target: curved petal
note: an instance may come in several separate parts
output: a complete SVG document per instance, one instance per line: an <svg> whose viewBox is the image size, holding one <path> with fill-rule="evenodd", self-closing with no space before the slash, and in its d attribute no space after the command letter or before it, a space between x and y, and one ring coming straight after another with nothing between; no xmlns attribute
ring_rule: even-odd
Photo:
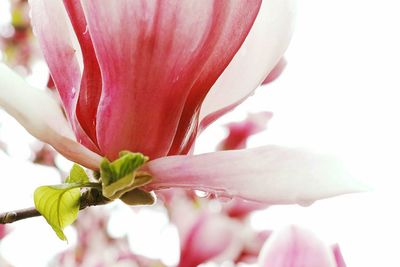
<svg viewBox="0 0 400 267"><path fill-rule="evenodd" d="M198 114L200 110L200 106L209 91L218 78L240 48L248 34L261 6L261 1L230 0L226 2L224 9L226 13L224 22L221 18L218 22L219 27L215 30L221 31L219 33L215 32L214 33L216 39L209 49L213 49L213 52L204 65L202 71L196 81L191 88L184 107L172 146L168 154L170 155L183 154L187 154L190 149L197 134Z"/></svg>
<svg viewBox="0 0 400 267"><path fill-rule="evenodd" d="M171 146L185 104L191 88L207 65L209 58L215 54L215 49L220 47L232 33L225 37L225 23L230 21L233 12L231 6L243 6L242 2L247 3L248 9L242 9L241 14L235 22L235 32L240 34L254 22L248 14L257 9L261 1L223 0L183 1L179 0L165 1L103 1L100 5L96 1L84 0L82 2L92 39L103 77L103 87L97 115L97 138L101 150L109 159L114 159L121 150L140 151L154 159L167 154ZM217 54L223 64L215 64L210 72L221 73L233 56L230 52ZM230 46L237 47L241 39L233 40ZM207 86L211 86L212 81L207 81Z"/></svg>
<svg viewBox="0 0 400 267"><path fill-rule="evenodd" d="M238 105L246 99L261 83L278 62L282 56L288 45L291 37L294 22L295 4L296 0L269 0L263 2L260 11L248 36L240 49L224 72L219 78L207 96L201 109L200 116L200 126L202 130L215 120Z"/></svg>
<svg viewBox="0 0 400 267"><path fill-rule="evenodd" d="M260 255L259 264L260 267L301 267L305 266L310 267L336 267L336 266L332 252L328 247L311 232L295 226L289 226L282 230L273 234L267 241Z"/></svg>
<svg viewBox="0 0 400 267"><path fill-rule="evenodd" d="M93 151L98 152L96 145L88 136L84 130L80 125L76 117L76 109L80 88L82 76L81 69L81 64L82 55L78 55L81 51L79 44L76 37L73 32L72 26L69 21L68 16L62 1L44 0L30 0L32 19L32 24L34 31L38 38L43 54L48 65L53 80L59 93L68 117L77 136L77 140Z"/></svg>
<svg viewBox="0 0 400 267"><path fill-rule="evenodd" d="M210 191L226 197L240 197L244 199L262 202L268 204L292 204L296 203L304 205L310 204L316 200L341 194L362 191L367 188L352 179L338 160L329 156L316 154L299 149L293 149L275 146L265 146L252 149L229 151L223 151L193 156L174 156L162 158L151 161L147 164L147 169L153 176L153 182L149 185L149 189L157 189L169 187L177 187L197 189L205 191Z"/></svg>
<svg viewBox="0 0 400 267"><path fill-rule="evenodd" d="M0 105L24 127L29 132L37 138L53 146L56 150L69 159L92 169L97 169L101 161L101 157L74 141L74 136L70 128L58 103L50 96L46 92L38 90L29 86L25 81L4 64L0 64Z"/></svg>
<svg viewBox="0 0 400 267"><path fill-rule="evenodd" d="M79 91L79 96L76 108L76 116L82 127L94 143L97 143L96 130L96 119L97 109L101 93L102 85L102 80L100 70L89 32L87 28L87 24L81 4L79 0L64 0L64 4L67 11L82 51L83 65L84 66Z"/></svg>
<svg viewBox="0 0 400 267"><path fill-rule="evenodd" d="M273 69L262 83L264 85L272 82L276 80L282 73L285 68L286 68L287 62L285 59L286 58L281 58L274 68Z"/></svg>

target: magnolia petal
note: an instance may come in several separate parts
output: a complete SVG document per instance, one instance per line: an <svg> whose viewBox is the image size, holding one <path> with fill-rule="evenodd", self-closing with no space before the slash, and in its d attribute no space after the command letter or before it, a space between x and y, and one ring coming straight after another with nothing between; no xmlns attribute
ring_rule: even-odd
<svg viewBox="0 0 400 267"><path fill-rule="evenodd" d="M232 61L219 78L207 96L201 109L200 116L200 127L203 129L212 122L244 101L258 87L279 61L287 47L291 37L294 24L295 10L295 6L296 0L269 0L263 2L259 13L250 32L242 46Z"/></svg>
<svg viewBox="0 0 400 267"><path fill-rule="evenodd" d="M220 215L205 212L198 216L196 221L192 226L189 233L183 241L180 259L178 267L188 267L197 266L212 259L220 257L224 254L229 254L228 258L232 258L230 254L236 256L242 247L242 240L240 236L241 230L240 225L236 222Z"/></svg>
<svg viewBox="0 0 400 267"><path fill-rule="evenodd" d="M207 63L208 58L214 55L214 50L219 39L225 40L224 22L228 20L232 3L239 5L242 1L221 0L185 1L178 0L166 1L103 1L101 5L94 1L83 0L82 2L89 30L103 77L103 87L97 115L97 138L100 148L109 159L115 159L121 150L140 151L153 159L167 154L172 144L185 103L191 88ZM249 26L247 21L235 24L238 33ZM226 63L211 70L218 73L222 71ZM225 53L220 53L218 57L225 62ZM259 6L260 0L246 2ZM242 9L242 13L248 13L247 9ZM231 40L235 46L237 41Z"/></svg>
<svg viewBox="0 0 400 267"><path fill-rule="evenodd" d="M82 74L82 58L80 46L69 21L68 15L62 1L44 0L30 0L31 11L32 15L32 24L34 31L37 36L45 59L48 65L53 80L60 95L64 107L77 137L78 141L95 152L99 153L97 146L89 137L76 118L76 108L81 84Z"/></svg>
<svg viewBox="0 0 400 267"><path fill-rule="evenodd" d="M58 103L47 93L31 87L20 77L5 65L0 63L0 105L24 127L29 132L38 139L51 145L59 152L66 157L71 160L92 169L97 169L100 163L101 159L98 155L92 152L74 140L74 136L64 115Z"/></svg>
<svg viewBox="0 0 400 267"><path fill-rule="evenodd" d="M289 226L282 230L273 234L267 241L260 255L259 264L260 267L301 267L305 266L310 267L336 267L335 261L331 250L311 232L295 226Z"/></svg>
<svg viewBox="0 0 400 267"><path fill-rule="evenodd" d="M257 210L261 210L267 208L268 206L262 203L250 201L247 201L239 198L235 198L230 201L222 206L223 211L230 217L238 219L245 219L252 212Z"/></svg>
<svg viewBox="0 0 400 267"><path fill-rule="evenodd" d="M335 267L346 267L346 264L342 255L340 248L338 244L334 244L331 248L333 252L333 253L336 263L337 266Z"/></svg>
<svg viewBox="0 0 400 267"><path fill-rule="evenodd" d="M285 68L286 68L287 62L285 59L286 58L281 58L279 62L278 63L268 75L266 79L261 83L264 85L270 83L276 80L282 73Z"/></svg>
<svg viewBox="0 0 400 267"><path fill-rule="evenodd" d="M223 9L225 14L219 18L214 19L213 24L218 25L214 30L208 44L208 49L213 51L211 55L204 64L203 69L199 76L191 88L184 107L172 146L168 154L170 155L183 154L187 154L191 147L197 134L198 119L198 115L202 102L213 85L228 65L243 43L249 32L259 11L262 1L228 0L230 1L219 1L215 2Z"/></svg>
<svg viewBox="0 0 400 267"><path fill-rule="evenodd" d="M76 108L76 116L82 127L94 143L97 143L96 130L96 118L98 103L100 98L102 86L102 78L96 56L88 29L83 10L80 0L64 0L64 4L67 11L82 51L83 63L83 70L81 83L80 85L78 102Z"/></svg>
<svg viewBox="0 0 400 267"><path fill-rule="evenodd" d="M218 146L219 150L225 150L242 149L246 147L247 141L251 136L265 130L269 121L273 117L273 113L269 112L258 112L260 113L249 114L245 120L238 122L231 123L225 126L228 128L228 135Z"/></svg>
<svg viewBox="0 0 400 267"><path fill-rule="evenodd" d="M316 200L346 193L358 192L366 190L365 186L353 180L339 160L329 156L316 154L305 150L275 146L266 146L252 149L229 151L223 151L193 156L174 156L162 158L151 161L147 164L147 170L154 178L148 189L154 190L171 187L190 188L213 192L226 197L238 197L249 200L257 201L268 204L291 204L296 203L304 205L310 204Z"/></svg>

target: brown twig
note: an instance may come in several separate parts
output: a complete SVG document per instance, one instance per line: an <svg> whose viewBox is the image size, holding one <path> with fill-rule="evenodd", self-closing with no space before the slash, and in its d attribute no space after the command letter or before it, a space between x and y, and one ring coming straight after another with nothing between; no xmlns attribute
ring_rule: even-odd
<svg viewBox="0 0 400 267"><path fill-rule="evenodd" d="M15 222L21 220L41 216L41 215L36 209L32 207L33 208L29 208L12 211L0 213L0 224L7 224ZM88 207L107 204L111 201L107 199L97 190L93 189L86 190L88 191L83 192L80 201L80 211Z"/></svg>

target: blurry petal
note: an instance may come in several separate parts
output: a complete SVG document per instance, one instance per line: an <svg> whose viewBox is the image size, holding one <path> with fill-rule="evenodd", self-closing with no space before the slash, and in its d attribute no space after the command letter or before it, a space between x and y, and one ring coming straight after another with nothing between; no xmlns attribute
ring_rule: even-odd
<svg viewBox="0 0 400 267"><path fill-rule="evenodd" d="M226 253L235 255L239 252L242 246L240 235L240 225L235 222L217 214L211 214L204 212L198 217L196 222L192 226L191 230L184 240L182 240L180 262L178 266L181 267L188 267L197 266L214 258Z"/></svg>
<svg viewBox="0 0 400 267"><path fill-rule="evenodd" d="M201 75L206 68L211 67L205 72L219 75L230 61L241 44L253 22L261 1L221 0L183 1L179 0L167 1L104 1L100 4L95 1L83 0L82 4L84 9L89 30L103 77L103 87L97 115L97 139L101 150L109 159L114 159L121 150L140 151L151 158L155 158L166 155L170 149L184 108L189 105L195 109L201 98L217 78L211 75L203 79ZM190 109L190 120L184 122L184 130L191 123L194 110ZM201 86L192 89L198 78Z"/></svg>
<svg viewBox="0 0 400 267"><path fill-rule="evenodd" d="M337 267L346 267L346 264L342 255L340 248L338 244L336 244L332 246L332 250L335 258Z"/></svg>
<svg viewBox="0 0 400 267"><path fill-rule="evenodd" d="M219 144L219 150L225 150L242 149L246 147L246 144L249 137L262 131L265 130L268 122L272 117L274 113L268 112L258 112L260 113L250 114L244 121L232 123L228 124L227 126L229 133L227 137Z"/></svg>
<svg viewBox="0 0 400 267"><path fill-rule="evenodd" d="M42 141L52 145L56 150L69 159L90 168L95 169L99 166L101 159L99 156L78 143L74 141L74 136L64 115L58 103L50 96L46 92L38 90L29 86L25 81L4 64L0 64L0 105L23 126L29 132L34 136Z"/></svg>
<svg viewBox="0 0 400 267"><path fill-rule="evenodd" d="M267 205L262 203L250 201L247 201L239 198L235 198L223 205L223 210L228 216L239 219L243 219L247 217L251 212L258 210L264 209L268 206Z"/></svg>
<svg viewBox="0 0 400 267"><path fill-rule="evenodd" d="M5 225L0 224L0 241L7 233Z"/></svg>
<svg viewBox="0 0 400 267"><path fill-rule="evenodd" d="M258 232L251 232L246 235L246 239L245 240L243 249L241 253L238 258L235 259L235 263L252 263L252 264L257 262L260 252L266 241L271 235L273 231L265 230L264 231Z"/></svg>
<svg viewBox="0 0 400 267"><path fill-rule="evenodd" d="M252 29L242 46L232 61L219 78L207 96L201 109L200 116L201 126L199 127L204 128L212 122L244 101L258 87L279 61L287 47L289 43L292 33L294 21L295 5L296 0L269 0L263 2L259 13Z"/></svg>
<svg viewBox="0 0 400 267"><path fill-rule="evenodd" d="M231 197L235 196L250 200L262 202L268 204L290 204L297 203L305 205L310 204L315 200L353 192L365 191L366 187L351 179L350 175L338 160L329 156L316 154L300 149L293 149L275 146L265 146L252 149L229 151L223 151L193 156L174 156L162 158L151 161L147 164L148 171L152 174L154 179L148 188L156 190L160 188L177 187L197 189L205 191L210 191L222 196Z"/></svg>
<svg viewBox="0 0 400 267"><path fill-rule="evenodd" d="M267 84L272 82L278 78L281 75L287 64L287 61L284 59L286 58L281 58L277 65L274 68L268 75L266 79L264 80L262 84Z"/></svg>
<svg viewBox="0 0 400 267"><path fill-rule="evenodd" d="M330 249L312 233L306 230L293 226L291 226L273 234L267 241L260 255L259 264L260 267L336 267L333 255Z"/></svg>

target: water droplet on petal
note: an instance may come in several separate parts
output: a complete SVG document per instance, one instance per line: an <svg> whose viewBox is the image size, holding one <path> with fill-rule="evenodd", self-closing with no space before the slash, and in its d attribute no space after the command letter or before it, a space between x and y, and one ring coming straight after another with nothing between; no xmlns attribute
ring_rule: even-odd
<svg viewBox="0 0 400 267"><path fill-rule="evenodd" d="M314 202L313 200L304 200L301 199L297 200L298 205L302 206L303 207L307 207L311 206Z"/></svg>
<svg viewBox="0 0 400 267"><path fill-rule="evenodd" d="M208 198L211 194L212 193L200 190L194 190L194 192L197 197L204 198Z"/></svg>

